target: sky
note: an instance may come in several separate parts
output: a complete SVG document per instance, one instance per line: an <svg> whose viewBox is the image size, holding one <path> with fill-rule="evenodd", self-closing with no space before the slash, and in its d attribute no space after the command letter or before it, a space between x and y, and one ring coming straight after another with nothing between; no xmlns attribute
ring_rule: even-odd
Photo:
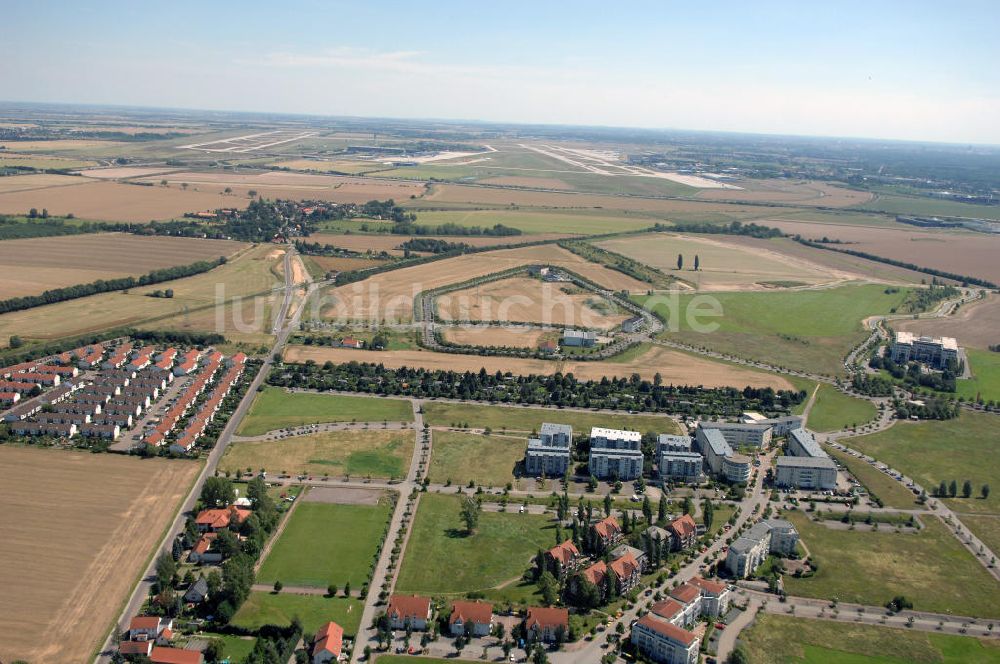
<svg viewBox="0 0 1000 664"><path fill-rule="evenodd" d="M1000 14L995 0L839 2L574 2L402 2L272 1L159 3L14 1L4 8L4 44L0 67L0 100L54 102L349 116L455 119L518 123L570 124L1000 144Z"/></svg>

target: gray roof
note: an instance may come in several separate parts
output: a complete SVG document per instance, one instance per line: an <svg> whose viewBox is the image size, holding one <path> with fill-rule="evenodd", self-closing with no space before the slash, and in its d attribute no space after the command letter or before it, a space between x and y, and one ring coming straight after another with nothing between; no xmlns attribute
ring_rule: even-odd
<svg viewBox="0 0 1000 664"><path fill-rule="evenodd" d="M778 468L785 467L825 468L836 469L836 464L829 458L825 456L821 457L799 457L786 455L778 458L776 464Z"/></svg>
<svg viewBox="0 0 1000 664"><path fill-rule="evenodd" d="M659 539L665 541L670 539L670 533L664 529L657 526L651 526L643 531L644 534L652 539Z"/></svg>
<svg viewBox="0 0 1000 664"><path fill-rule="evenodd" d="M563 338L596 339L596 333L591 331L571 329L566 329L563 333Z"/></svg>
<svg viewBox="0 0 1000 664"><path fill-rule="evenodd" d="M718 422L701 422L698 427L708 430L713 429L759 431L764 431L771 428L771 424L761 423Z"/></svg>
<svg viewBox="0 0 1000 664"><path fill-rule="evenodd" d="M722 457L730 455L733 451L729 444L725 439L720 430L715 428L705 428L699 425L699 432L701 436L712 449L715 455Z"/></svg>
<svg viewBox="0 0 1000 664"><path fill-rule="evenodd" d="M745 553L760 543L760 539L755 539L745 536L741 536L732 542L729 548L730 552Z"/></svg>
<svg viewBox="0 0 1000 664"><path fill-rule="evenodd" d="M571 425L545 422L540 426L540 435L549 435L553 436L563 434L572 439L573 430Z"/></svg>
<svg viewBox="0 0 1000 664"><path fill-rule="evenodd" d="M692 437L683 435L659 434L657 441L659 446L685 447L690 449L692 442Z"/></svg>
<svg viewBox="0 0 1000 664"><path fill-rule="evenodd" d="M540 439L536 438L528 439L528 444L527 449L529 453L533 452L538 453L570 455L570 447L568 444L564 445L560 444L547 444Z"/></svg>
<svg viewBox="0 0 1000 664"><path fill-rule="evenodd" d="M797 428L790 431L788 435L790 440L794 440L805 452L806 456L817 457L825 457L828 455L822 449L811 432L803 428Z"/></svg>
<svg viewBox="0 0 1000 664"><path fill-rule="evenodd" d="M611 551L609 556L613 559L617 559L629 553L637 560L646 555L644 551L626 544L622 544Z"/></svg>
<svg viewBox="0 0 1000 664"><path fill-rule="evenodd" d="M766 519L763 523L767 524L770 528L774 529L783 530L795 530L794 525L790 521L782 519Z"/></svg>

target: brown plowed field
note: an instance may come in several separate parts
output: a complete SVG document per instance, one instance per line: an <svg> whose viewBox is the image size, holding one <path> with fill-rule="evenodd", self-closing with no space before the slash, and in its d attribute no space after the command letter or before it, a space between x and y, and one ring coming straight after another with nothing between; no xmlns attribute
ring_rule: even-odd
<svg viewBox="0 0 1000 664"><path fill-rule="evenodd" d="M577 378L585 380L599 380L605 377L627 377L636 372L646 379L652 379L658 372L665 384L743 387L747 386L792 389L788 381L777 375L754 371L723 363L715 362L661 347L653 347L629 362L611 362L559 361L467 355L421 351L373 351L307 346L288 346L284 358L290 362L303 362L313 360L320 365L329 360L335 363L358 362L380 363L389 368L410 367L421 367L433 370L478 371L484 367L488 373L509 371L521 375L548 375L556 372L573 373Z"/></svg>
<svg viewBox="0 0 1000 664"><path fill-rule="evenodd" d="M33 662L87 662L122 608L123 603L200 467L191 461L146 460L107 454L99 455L69 451L13 447L0 445L0 466L4 471L4 488L0 495L0 510L4 524L0 550L0 657L5 661L20 659Z"/></svg>
<svg viewBox="0 0 1000 664"><path fill-rule="evenodd" d="M574 188L564 181L554 178L536 177L498 176L477 181L480 183L506 186L566 190L570 190Z"/></svg>
<svg viewBox="0 0 1000 664"><path fill-rule="evenodd" d="M986 279L1000 284L1000 235L969 232L866 227L857 225L842 225L794 221L789 219L766 219L757 223L778 228L788 233L796 233L808 239L819 239L824 237L843 241L843 245L831 245L831 248L861 251L878 256L915 264L919 266Z"/></svg>
<svg viewBox="0 0 1000 664"><path fill-rule="evenodd" d="M0 281L0 299L37 294L49 289L88 283L98 280L140 275L158 269L183 265L230 255L250 245L233 241L161 236L153 237L114 233L103 233L72 236L63 236L0 241L0 268L7 277Z"/></svg>
<svg viewBox="0 0 1000 664"><path fill-rule="evenodd" d="M564 325L607 330L614 327L631 316L628 312L619 311L612 303L592 293L569 284L549 283L537 278L522 276L488 283L480 286L444 294L435 299L438 313L445 320L484 322L494 321Z"/></svg>

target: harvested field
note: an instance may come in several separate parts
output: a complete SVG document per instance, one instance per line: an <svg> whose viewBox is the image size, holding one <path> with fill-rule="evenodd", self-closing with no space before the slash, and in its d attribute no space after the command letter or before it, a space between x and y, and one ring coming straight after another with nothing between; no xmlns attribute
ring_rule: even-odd
<svg viewBox="0 0 1000 664"><path fill-rule="evenodd" d="M0 151L0 167L22 167L38 169L64 169L85 168L98 165L94 161L34 154L19 154L6 151Z"/></svg>
<svg viewBox="0 0 1000 664"><path fill-rule="evenodd" d="M0 648L0 656L5 662L20 659L35 662L86 662L116 618L122 604L200 467L191 461L142 460L128 457L20 447L0 446L0 462L7 476L1 500L4 517L4 536L0 541ZM54 633L68 638L52 638Z"/></svg>
<svg viewBox="0 0 1000 664"><path fill-rule="evenodd" d="M176 172L181 169L165 167L150 167L122 166L124 167L97 168L84 170L79 173L82 176L99 179L120 179L144 177L159 174L166 174Z"/></svg>
<svg viewBox="0 0 1000 664"><path fill-rule="evenodd" d="M376 267L385 263L385 260L354 257L305 256L301 259L311 262L324 272L334 272L360 270Z"/></svg>
<svg viewBox="0 0 1000 664"><path fill-rule="evenodd" d="M132 289L128 292L110 292L0 315L0 340L16 334L27 340L52 339L93 332L121 326L156 322L157 329L192 330L219 332L238 340L243 333L256 335L271 327L266 314L277 280L273 271L275 259L266 257L271 247L262 245L242 253L224 265L205 273L152 286ZM174 298L155 298L145 295L157 288L170 288L174 290ZM229 315L234 306L245 315L240 322ZM225 307L219 306L220 296L224 296ZM231 300L237 297L244 298L237 302ZM262 297L249 297L258 294Z"/></svg>
<svg viewBox="0 0 1000 664"><path fill-rule="evenodd" d="M158 183L162 179L167 179L170 186L177 186L183 183L202 191L221 191L229 186L235 194L244 195L250 190L255 190L260 194L270 198L312 199L339 202L363 203L373 199L407 199L412 195L421 196L425 191L422 183L403 182L351 177L268 171L260 173L196 172L171 173L163 178L157 177L147 178L142 181Z"/></svg>
<svg viewBox="0 0 1000 664"><path fill-rule="evenodd" d="M460 345L479 346L496 346L537 348L542 338L548 335L558 338L558 332L548 332L535 328L520 327L514 326L506 327L494 326L482 327L463 326L443 328L443 335L446 341Z"/></svg>
<svg viewBox="0 0 1000 664"><path fill-rule="evenodd" d="M560 179L544 177L502 176L497 177L488 178L477 181L483 184L487 184L516 187L522 187L547 189L570 190L574 188L569 184Z"/></svg>
<svg viewBox="0 0 1000 664"><path fill-rule="evenodd" d="M781 229L788 233L797 233L808 239L826 238L843 241L842 245L830 245L834 249L844 249L864 252L929 268L986 279L1000 284L1000 235L960 231L912 230L904 228L872 228L855 225L841 225L798 221L786 218L764 219L758 223Z"/></svg>
<svg viewBox="0 0 1000 664"><path fill-rule="evenodd" d="M274 163L273 166L295 170L312 171L324 173L333 172L354 174L380 170L385 168L381 163L362 161L325 161L310 159L293 159Z"/></svg>
<svg viewBox="0 0 1000 664"><path fill-rule="evenodd" d="M0 267L9 277L0 282L0 299L38 294L49 289L93 282L97 280L139 275L158 269L189 264L201 260L212 260L222 256L230 256L249 245L240 242L163 236L153 237L114 233L23 239L0 242Z"/></svg>
<svg viewBox="0 0 1000 664"><path fill-rule="evenodd" d="M17 191L0 192L0 213L25 214L30 208L47 209L53 215L63 216L70 214L85 220L140 222L180 217L183 213L225 207L245 207L249 199L209 191L185 190L178 187L140 186L108 181L96 181L90 178L68 177L61 181ZM21 176L10 180L20 180L35 176Z"/></svg>
<svg viewBox="0 0 1000 664"><path fill-rule="evenodd" d="M324 316L345 321L358 320L407 320L411 319L413 297L419 292L524 265L537 264L553 265L572 270L607 288L621 290L647 286L632 278L586 260L561 248L548 245L536 246L469 254L416 266L399 269L379 274L365 280L324 291Z"/></svg>
<svg viewBox="0 0 1000 664"><path fill-rule="evenodd" d="M384 496L385 492L381 489L371 489L355 487L333 486L312 486L301 499L304 502L311 502L350 505L377 505Z"/></svg>
<svg viewBox="0 0 1000 664"><path fill-rule="evenodd" d="M82 183L78 177L50 174L33 174L31 175L12 176L0 178L0 194L11 193L64 185L76 185Z"/></svg>
<svg viewBox="0 0 1000 664"><path fill-rule="evenodd" d="M613 239L598 243L600 247L624 255L678 277L704 291L753 290L772 287L785 281L798 286L832 282L855 276L822 267L814 263L784 255L761 246L749 247L737 236L702 237L667 233L656 233ZM684 256L684 270L676 270L678 253ZM693 268L696 255L700 260L700 269L696 272Z"/></svg>
<svg viewBox="0 0 1000 664"><path fill-rule="evenodd" d="M620 310L611 302L593 293L570 284L547 283L538 278L519 276L441 295L434 301L438 313L444 320L459 321L488 322L492 321L565 325L604 330L613 328L632 315L628 312Z"/></svg>
<svg viewBox="0 0 1000 664"><path fill-rule="evenodd" d="M774 179L775 180L740 180L738 183L742 190L708 189L695 194L698 199L735 201L796 203L804 205L816 205L826 207L847 207L868 202L873 197L870 192L851 190L833 184L810 181L802 181L792 182Z"/></svg>
<svg viewBox="0 0 1000 664"><path fill-rule="evenodd" d="M932 336L948 336L956 338L960 345L983 349L1000 342L1000 295L990 293L984 300L961 307L956 314L945 318L918 320L898 320L891 323L892 327L897 330Z"/></svg>
<svg viewBox="0 0 1000 664"><path fill-rule="evenodd" d="M3 141L0 145L5 146L7 150L13 151L46 153L51 152L83 150L95 148L102 148L124 145L123 143L96 139L58 139L54 140Z"/></svg>
<svg viewBox="0 0 1000 664"><path fill-rule="evenodd" d="M635 373L651 380L657 372L661 375L664 384L743 387L748 386L791 389L791 384L782 377L709 360L661 347L652 347L644 353L627 362L565 361L476 356L422 351L373 351L307 346L288 346L284 358L290 362L304 362L311 359L321 364L329 360L335 363L358 362L380 363L389 368L420 367L435 370L478 371L484 367L488 373L509 371L521 375L548 375L557 372L572 373L581 380L599 380L605 377L627 377Z"/></svg>
<svg viewBox="0 0 1000 664"><path fill-rule="evenodd" d="M533 240L556 236L553 234L586 235L643 230L648 228L657 220L626 212L602 214L601 210L573 210L569 211L545 210L506 210L431 210L418 212L418 223L431 224L453 223L462 226L492 226L498 223L518 229L531 237L517 236L511 239Z"/></svg>

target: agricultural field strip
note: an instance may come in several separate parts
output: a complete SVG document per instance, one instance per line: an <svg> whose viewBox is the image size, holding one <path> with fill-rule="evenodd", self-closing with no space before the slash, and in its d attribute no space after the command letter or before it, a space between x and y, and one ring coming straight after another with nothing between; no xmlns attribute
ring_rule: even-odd
<svg viewBox="0 0 1000 664"><path fill-rule="evenodd" d="M300 132L293 136L279 140L266 142L254 142L250 139L263 139L288 134L288 130L276 130L276 131L245 135L226 139L221 139L205 143L191 144L178 146L178 149L189 149L207 152L228 152L245 153L296 141L317 135L318 132ZM227 146L216 148L205 147L219 144ZM248 146L239 144L248 141L252 144Z"/></svg>

